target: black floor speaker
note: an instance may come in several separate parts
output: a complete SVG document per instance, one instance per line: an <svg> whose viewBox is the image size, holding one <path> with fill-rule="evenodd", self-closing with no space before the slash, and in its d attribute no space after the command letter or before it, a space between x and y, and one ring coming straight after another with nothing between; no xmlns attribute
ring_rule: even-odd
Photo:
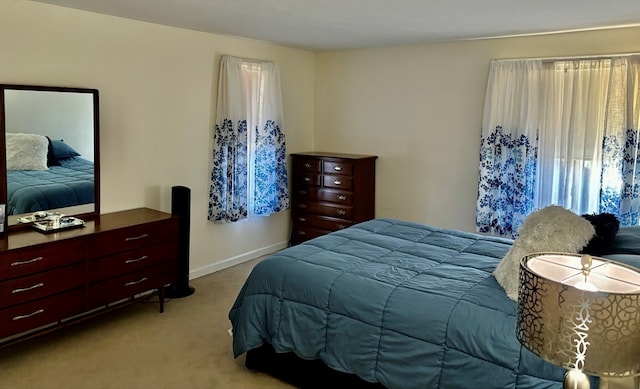
<svg viewBox="0 0 640 389"><path fill-rule="evenodd" d="M166 296L172 298L180 298L189 296L195 292L194 288L189 286L189 255L190 233L190 215L191 191L188 187L180 186L173 186L171 194L172 214L179 216L178 261L178 272L176 282L169 287L166 291Z"/></svg>

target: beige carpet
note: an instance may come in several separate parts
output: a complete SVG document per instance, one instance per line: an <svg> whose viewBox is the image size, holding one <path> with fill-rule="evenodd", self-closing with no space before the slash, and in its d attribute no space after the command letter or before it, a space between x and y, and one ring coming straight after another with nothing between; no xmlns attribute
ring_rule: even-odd
<svg viewBox="0 0 640 389"><path fill-rule="evenodd" d="M186 298L174 299L166 304L164 313L159 313L157 304L139 303L108 314L38 338L0 349L0 389L84 389L103 388L126 389L195 389L199 388L214 389L293 388L269 376L247 370L244 366L244 356L234 360L231 349L231 338L227 332L230 327L227 314L244 280L258 259L191 281L190 285L196 288L195 294Z"/></svg>

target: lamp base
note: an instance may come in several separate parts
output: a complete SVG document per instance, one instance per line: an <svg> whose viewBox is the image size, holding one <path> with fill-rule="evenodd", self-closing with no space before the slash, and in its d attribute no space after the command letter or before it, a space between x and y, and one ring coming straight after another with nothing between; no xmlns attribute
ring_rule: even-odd
<svg viewBox="0 0 640 389"><path fill-rule="evenodd" d="M568 370L565 374L563 384L563 389L590 389L590 383L589 379L587 375L581 371L576 369L571 369L573 370Z"/></svg>

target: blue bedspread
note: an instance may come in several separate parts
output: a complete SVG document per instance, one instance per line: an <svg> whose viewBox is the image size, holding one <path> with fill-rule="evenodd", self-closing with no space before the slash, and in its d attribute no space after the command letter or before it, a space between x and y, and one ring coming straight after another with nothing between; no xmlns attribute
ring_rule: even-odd
<svg viewBox="0 0 640 389"><path fill-rule="evenodd" d="M561 388L564 370L543 361L521 346L515 335L516 303L508 298L491 274L513 241L390 219L376 219L286 249L257 264L241 290L229 314L233 329L233 352L236 357L267 342L278 352L294 352L303 359L320 359L335 370L356 374L367 381L381 383L389 388Z"/></svg>
<svg viewBox="0 0 640 389"><path fill-rule="evenodd" d="M74 157L58 161L62 166L50 166L49 170L37 171L19 171L11 170L7 171L7 214L13 215L85 204L94 203L94 163L79 157Z"/></svg>

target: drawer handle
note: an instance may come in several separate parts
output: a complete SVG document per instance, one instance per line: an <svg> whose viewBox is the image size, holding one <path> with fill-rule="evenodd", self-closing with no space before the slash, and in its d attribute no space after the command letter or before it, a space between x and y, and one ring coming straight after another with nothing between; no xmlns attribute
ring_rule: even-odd
<svg viewBox="0 0 640 389"><path fill-rule="evenodd" d="M33 312L29 314L12 317L14 318L11 320L15 321L25 319L44 312L44 309L40 309L38 310Z"/></svg>
<svg viewBox="0 0 640 389"><path fill-rule="evenodd" d="M310 163L306 163L305 162L304 167L308 169L311 168L311 164Z"/></svg>
<svg viewBox="0 0 640 389"><path fill-rule="evenodd" d="M303 204L298 204L298 207L303 209L307 208L307 204L301 203Z"/></svg>
<svg viewBox="0 0 640 389"><path fill-rule="evenodd" d="M304 217L298 217L298 220L302 222L306 222L308 220Z"/></svg>
<svg viewBox="0 0 640 389"><path fill-rule="evenodd" d="M338 215L345 215L346 213L346 211L342 209L337 209L336 212Z"/></svg>
<svg viewBox="0 0 640 389"><path fill-rule="evenodd" d="M347 227L343 224L337 224L336 227L337 229L342 230L340 229L344 229Z"/></svg>
<svg viewBox="0 0 640 389"><path fill-rule="evenodd" d="M306 232L301 230L299 232L298 230L298 235L303 236L307 235L306 234Z"/></svg>
<svg viewBox="0 0 640 389"><path fill-rule="evenodd" d="M340 165L336 165L335 167L334 165L334 170L337 171L341 171L343 170L341 166Z"/></svg>
<svg viewBox="0 0 640 389"><path fill-rule="evenodd" d="M44 286L44 283L39 283L32 286L24 288L19 288L12 290L12 292L10 293L14 294L29 291L34 289L39 288Z"/></svg>
<svg viewBox="0 0 640 389"><path fill-rule="evenodd" d="M339 194L338 196L337 194L337 199L339 200L343 200L341 201L347 200L347 196L343 194Z"/></svg>
<svg viewBox="0 0 640 389"><path fill-rule="evenodd" d="M40 257L36 257L32 259L23 261L18 261L11 263L11 266L16 266L20 265L27 264L39 261L44 259L41 255Z"/></svg>
<svg viewBox="0 0 640 389"><path fill-rule="evenodd" d="M337 185L341 185L342 183L342 181L340 180L334 180L334 184Z"/></svg>
<svg viewBox="0 0 640 389"><path fill-rule="evenodd" d="M125 241L132 241L142 239L147 237L150 235L145 233L145 234L140 235L135 237L131 237L125 238Z"/></svg>
<svg viewBox="0 0 640 389"><path fill-rule="evenodd" d="M144 256L134 259L130 259L125 261L125 264L128 264L138 262L148 258L148 256L146 255L142 255Z"/></svg>
<svg viewBox="0 0 640 389"><path fill-rule="evenodd" d="M304 177L304 181L306 182L310 182L311 181L310 177Z"/></svg>
<svg viewBox="0 0 640 389"><path fill-rule="evenodd" d="M302 195L306 195L308 192L305 190L299 190L298 193Z"/></svg>
<svg viewBox="0 0 640 389"><path fill-rule="evenodd" d="M125 286L131 286L136 285L145 281L149 278L146 277L144 277L137 281L133 281L125 283Z"/></svg>

